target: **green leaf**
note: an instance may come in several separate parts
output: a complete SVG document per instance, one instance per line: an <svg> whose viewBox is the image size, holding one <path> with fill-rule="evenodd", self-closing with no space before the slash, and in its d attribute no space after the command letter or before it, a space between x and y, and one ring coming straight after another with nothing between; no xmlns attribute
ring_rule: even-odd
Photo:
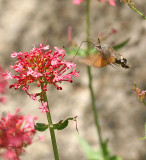
<svg viewBox="0 0 146 160"><path fill-rule="evenodd" d="M88 160L103 160L103 157L100 151L94 151L86 141L81 137L77 135L79 142L82 148L85 153Z"/></svg>
<svg viewBox="0 0 146 160"><path fill-rule="evenodd" d="M69 118L63 121L62 119L60 122L59 122L55 124L53 124L53 128L59 130L61 130L67 127L69 122L69 120L74 120L74 118Z"/></svg>
<svg viewBox="0 0 146 160"><path fill-rule="evenodd" d="M113 156L109 158L111 159L109 160L121 160L123 159L117 156Z"/></svg>
<svg viewBox="0 0 146 160"><path fill-rule="evenodd" d="M146 138L146 136L142 138L138 138L141 140L145 140Z"/></svg>
<svg viewBox="0 0 146 160"><path fill-rule="evenodd" d="M104 156L103 156L101 148L96 151L94 151L88 143L81 137L77 135L79 142L82 148L85 153L86 156L88 160L104 160ZM114 155L112 156L111 157L110 152L107 146L108 142L107 139L103 144L104 152L106 159L111 160L123 160L119 157Z"/></svg>
<svg viewBox="0 0 146 160"><path fill-rule="evenodd" d="M114 46L112 47L116 50L118 50L123 47L129 42L130 38L128 38L128 39L121 43Z"/></svg>
<svg viewBox="0 0 146 160"><path fill-rule="evenodd" d="M48 127L49 126L43 123L36 123L35 126L35 130L41 131L41 132L45 131Z"/></svg>
<svg viewBox="0 0 146 160"><path fill-rule="evenodd" d="M71 49L67 49L67 53L70 55L75 56L75 55L83 57L87 56L87 50L85 49L80 48L79 51L78 50L77 46L76 48ZM90 48L90 54L97 53L97 50L94 48ZM78 51L78 53L76 52Z"/></svg>
<svg viewBox="0 0 146 160"><path fill-rule="evenodd" d="M73 56L77 54L77 56L86 56L86 50L84 49L79 49L79 52L78 49L79 48L75 48L71 49L68 49L67 52L68 54ZM76 52L78 51L78 53Z"/></svg>

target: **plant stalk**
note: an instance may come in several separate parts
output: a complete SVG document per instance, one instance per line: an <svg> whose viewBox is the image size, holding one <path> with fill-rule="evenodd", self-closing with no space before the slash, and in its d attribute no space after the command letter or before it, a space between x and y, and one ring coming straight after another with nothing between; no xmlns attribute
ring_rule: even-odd
<svg viewBox="0 0 146 160"><path fill-rule="evenodd" d="M51 137L52 144L54 155L55 160L59 160L59 156L57 146L56 140L55 133L53 126L51 115L50 108L49 110L48 100L46 94L47 93L43 91L43 97L45 102L47 102L47 107L49 111L50 112L46 113L49 126L50 133Z"/></svg>
<svg viewBox="0 0 146 160"><path fill-rule="evenodd" d="M92 82L91 67L89 66L88 65L87 69L89 81L89 88L91 97L92 105L92 109L94 117L94 121L96 126L97 133L99 140L100 145L104 159L105 160L107 160L106 155L106 151L104 145L104 143L102 139L101 131L98 118L98 113L96 109L95 98L93 90ZM87 41L89 41L90 31L90 0L87 0L86 16L86 27ZM87 55L89 55L90 51L90 46L88 42L87 44Z"/></svg>
<svg viewBox="0 0 146 160"><path fill-rule="evenodd" d="M128 6L134 11L138 14L143 18L146 20L146 17L143 13L136 9L136 7L135 7L131 4L129 2Z"/></svg>

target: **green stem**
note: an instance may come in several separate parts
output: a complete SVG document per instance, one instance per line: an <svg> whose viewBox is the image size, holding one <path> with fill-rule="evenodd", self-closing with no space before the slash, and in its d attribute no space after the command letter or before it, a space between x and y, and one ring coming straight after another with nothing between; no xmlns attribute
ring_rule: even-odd
<svg viewBox="0 0 146 160"><path fill-rule="evenodd" d="M142 17L145 19L146 19L146 15L145 17L144 14L137 10L133 5L129 4L128 5L129 7L137 13Z"/></svg>
<svg viewBox="0 0 146 160"><path fill-rule="evenodd" d="M106 157L106 151L104 145L104 143L102 139L101 130L98 118L98 110L96 110L95 98L92 85L92 78L91 71L91 67L86 68L88 69L89 84L90 93L92 102L92 108L94 116L94 120L96 127L99 140L103 155L104 159L104 160L108 159Z"/></svg>
<svg viewBox="0 0 146 160"><path fill-rule="evenodd" d="M94 116L95 126L96 124L97 133L98 135L101 148L104 159L104 160L108 159L106 157L106 151L104 145L104 143L102 139L101 131L98 119L98 113L96 109L95 100L95 98L92 85L92 78L91 71L91 67L88 66L87 68L89 81L89 86L91 98L92 104L92 108ZM87 0L86 16L86 27L87 41L89 40L90 30L90 0ZM87 53L89 56L90 48L89 43L87 43Z"/></svg>
<svg viewBox="0 0 146 160"><path fill-rule="evenodd" d="M146 16L143 16L145 15L138 10L136 8L133 4L130 3L132 2L127 2L127 5L138 14L145 19L146 19Z"/></svg>
<svg viewBox="0 0 146 160"><path fill-rule="evenodd" d="M51 138L53 148L54 156L55 160L59 160L59 158L57 146L55 134L55 132L53 128L52 118L51 117L51 113L49 107L47 98L46 93L47 92L43 92L43 98L45 99L43 99L46 103L47 101L47 107L49 111L50 112L46 113L48 121L49 127ZM43 86L44 85L40 86L43 87Z"/></svg>
<svg viewBox="0 0 146 160"><path fill-rule="evenodd" d="M87 4L86 8L87 6L86 11L86 29L87 39L86 37L87 42L89 41L90 31L90 0L87 0ZM87 54L89 55L89 45L91 44L87 43Z"/></svg>

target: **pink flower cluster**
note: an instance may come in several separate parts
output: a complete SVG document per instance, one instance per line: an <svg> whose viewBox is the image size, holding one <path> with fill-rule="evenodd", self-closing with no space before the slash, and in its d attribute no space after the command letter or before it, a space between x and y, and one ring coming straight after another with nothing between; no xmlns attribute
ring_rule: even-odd
<svg viewBox="0 0 146 160"><path fill-rule="evenodd" d="M28 85L34 82L37 84L37 87L41 87L41 84L45 84L45 85L42 89L45 91L47 90L46 86L48 84L52 84L59 90L63 89L57 85L58 82L67 81L72 82L72 77L73 75L77 77L79 76L78 72L76 72L76 64L62 60L65 55L65 50L54 47L55 49L54 53L52 55L52 51L53 50L49 49L49 45L45 46L41 43L39 48L34 47L31 51L22 53L23 52L17 52L19 53L14 52L11 56L13 58L17 58L18 61L16 61L14 66L11 65L10 68L14 68L15 72L16 70L17 75L12 76L11 72L6 71L6 73L2 75L7 77L5 78L8 79L16 79L17 83L10 85L10 88L14 87L15 89L22 88L26 93L29 88L31 87Z"/></svg>
<svg viewBox="0 0 146 160"><path fill-rule="evenodd" d="M8 84L6 80L2 77L3 72L1 66L0 67L0 103L5 103L6 99L4 95L5 93L6 87Z"/></svg>
<svg viewBox="0 0 146 160"><path fill-rule="evenodd" d="M0 122L0 156L6 159L11 160L19 160L19 156L26 151L23 148L32 143L32 139L35 133L34 125L33 121L38 118L34 117L29 116L31 115L26 116L20 115L17 113L21 110L18 108L15 114L6 114L8 115L4 118L5 117L1 117Z"/></svg>
<svg viewBox="0 0 146 160"><path fill-rule="evenodd" d="M73 4L77 4L78 5L85 0L73 0Z"/></svg>
<svg viewBox="0 0 146 160"><path fill-rule="evenodd" d="M105 0L98 0L98 1L106 3L108 3L113 6L116 6L115 0L107 0L109 1Z"/></svg>
<svg viewBox="0 0 146 160"><path fill-rule="evenodd" d="M116 6L115 0L107 0L109 1L105 0L98 0L98 1L106 3L108 2L110 5L115 6ZM77 4L78 5L85 0L73 0L73 4Z"/></svg>
<svg viewBox="0 0 146 160"><path fill-rule="evenodd" d="M8 87L11 88L16 88L14 89L22 88L33 100L37 100L36 96L40 96L40 100L42 104L42 106L38 108L41 109L43 113L49 112L48 108L47 107L47 102L44 102L43 96L43 92L47 91L47 84L51 84L55 86L58 90L62 90L62 87L58 86L57 83L61 83L63 81L67 81L72 82L72 76L80 77L79 76L78 72L76 72L76 66L77 65L72 62L68 62L64 60L63 59L65 55L65 51L63 48L59 49L60 48L54 46L55 50L54 53L50 48L49 50L49 45L45 46L41 43L37 49L35 45L31 51L22 53L23 52L17 52L19 53L14 52L11 55L12 58L17 58L17 60L13 66L12 65L9 67L14 69L16 73L14 76L10 72L6 71L2 76L4 76L6 80L7 79L13 79L17 80L17 83L12 84ZM34 83L38 86L36 87L41 87L42 91L39 93L30 94L29 95L28 90L33 82Z"/></svg>

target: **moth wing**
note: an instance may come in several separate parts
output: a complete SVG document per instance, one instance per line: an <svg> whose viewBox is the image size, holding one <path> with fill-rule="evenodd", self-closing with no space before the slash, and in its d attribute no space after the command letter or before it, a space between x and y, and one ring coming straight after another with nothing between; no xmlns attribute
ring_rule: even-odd
<svg viewBox="0 0 146 160"><path fill-rule="evenodd" d="M100 55L96 61L93 66L97 68L103 67L115 62L115 58L112 56L107 59L105 59L101 56Z"/></svg>
<svg viewBox="0 0 146 160"><path fill-rule="evenodd" d="M104 56L99 52L99 55L95 62L93 66L97 68L103 67L108 65L112 63L116 63L114 62L116 61L114 56L110 54L110 51L109 54Z"/></svg>
<svg viewBox="0 0 146 160"><path fill-rule="evenodd" d="M108 58L103 57L100 53L100 52L97 54L88 56L79 60L79 62L90 66L95 66L93 67L98 68L106 66L112 63L115 63L115 57L111 55L112 56L108 56Z"/></svg>
<svg viewBox="0 0 146 160"><path fill-rule="evenodd" d="M99 56L98 59L97 58L93 65L96 69L97 68L103 67L107 65L108 65L106 60L104 60L102 56Z"/></svg>
<svg viewBox="0 0 146 160"><path fill-rule="evenodd" d="M90 66L94 66L94 63L98 60L99 56L99 54L94 55L86 56L85 58L79 59L79 62Z"/></svg>

